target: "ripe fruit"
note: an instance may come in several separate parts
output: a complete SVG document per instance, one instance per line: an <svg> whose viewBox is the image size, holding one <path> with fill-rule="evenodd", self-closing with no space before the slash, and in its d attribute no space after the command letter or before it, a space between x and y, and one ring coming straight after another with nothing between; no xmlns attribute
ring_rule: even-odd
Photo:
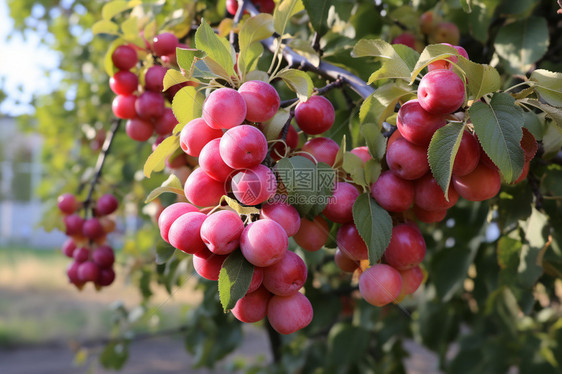
<svg viewBox="0 0 562 374"><path fill-rule="evenodd" d="M414 293L418 289L422 282L424 277L423 272L419 266L417 266L407 270L401 271L400 270L400 274L402 279L402 287L400 295L408 295Z"/></svg>
<svg viewBox="0 0 562 374"><path fill-rule="evenodd" d="M87 261L82 263L78 266L77 275L78 279L82 282L96 282L99 276L100 272L99 268L93 261Z"/></svg>
<svg viewBox="0 0 562 374"><path fill-rule="evenodd" d="M423 147L427 147L435 131L446 124L445 116L432 114L423 109L418 99L414 99L403 104L398 111L397 122L397 126L400 133L405 139L412 143ZM391 142L389 141L387 147L389 147Z"/></svg>
<svg viewBox="0 0 562 374"><path fill-rule="evenodd" d="M282 226L286 232L288 237L295 235L298 231L300 227L301 219L298 212L294 206L281 202L275 202L277 203L266 204L262 205L260 217L274 220Z"/></svg>
<svg viewBox="0 0 562 374"><path fill-rule="evenodd" d="M354 154L360 158L363 162L364 163L372 159L367 146L359 146L361 147L357 147L350 150L350 153Z"/></svg>
<svg viewBox="0 0 562 374"><path fill-rule="evenodd" d="M206 174L203 169L199 168L190 174L185 183L184 190L185 195L192 204L203 207L214 206L218 204L222 196L226 193L224 184L213 179Z"/></svg>
<svg viewBox="0 0 562 374"><path fill-rule="evenodd" d="M170 108L165 108L163 115L158 118L154 119L154 128L155 132L159 135L167 135L172 133L174 128L178 123L178 121L173 113L173 110Z"/></svg>
<svg viewBox="0 0 562 374"><path fill-rule="evenodd" d="M185 153L191 156L199 157L201 151L204 146L213 139L220 138L223 134L222 130L210 128L203 118L196 118L187 123L182 130L180 134L180 146Z"/></svg>
<svg viewBox="0 0 562 374"><path fill-rule="evenodd" d="M137 54L134 48L126 45L121 45L116 48L112 54L112 61L115 67L121 70L128 70L132 68L137 64L138 60Z"/></svg>
<svg viewBox="0 0 562 374"><path fill-rule="evenodd" d="M84 236L90 239L94 240L101 237L106 234L105 233L103 227L97 218L94 217L89 219L85 220L82 228L82 232Z"/></svg>
<svg viewBox="0 0 562 374"><path fill-rule="evenodd" d="M520 146L521 146L525 153L525 161L528 162L533 159L538 149L538 144L534 136L528 129L523 127L521 132L523 133L522 138L520 142Z"/></svg>
<svg viewBox="0 0 562 374"><path fill-rule="evenodd" d="M202 277L209 280L218 281L221 268L223 263L227 256L223 256L214 254L209 255L211 256L205 257L193 256L192 260L195 271Z"/></svg>
<svg viewBox="0 0 562 374"><path fill-rule="evenodd" d="M434 26L435 20L437 18L432 10L428 10L421 15L419 19L421 32L425 34L429 34L432 30Z"/></svg>
<svg viewBox="0 0 562 374"><path fill-rule="evenodd" d="M376 182L371 185L371 194L373 197L381 207L390 212L402 212L408 209L413 204L414 198L414 185L412 181L403 179L390 171L383 171Z"/></svg>
<svg viewBox="0 0 562 374"><path fill-rule="evenodd" d="M352 184L345 182L337 182L333 192L333 196L329 201L322 213L330 220L337 223L346 223L353 220L353 216L352 209L356 199L359 195L359 191Z"/></svg>
<svg viewBox="0 0 562 374"><path fill-rule="evenodd" d="M482 201L490 199L499 193L501 186L501 179L498 171L488 167L481 162L471 173L464 176L453 176L452 180L452 184L457 193L464 198L470 201Z"/></svg>
<svg viewBox="0 0 562 374"><path fill-rule="evenodd" d="M176 47L179 43L178 39L174 34L167 32L156 35L153 39L153 43L152 48L154 52L157 56L162 56L170 54L174 52Z"/></svg>
<svg viewBox="0 0 562 374"><path fill-rule="evenodd" d="M259 267L254 267L253 273L250 285L248 289L247 294L253 292L259 288L262 284L263 278L263 269L265 268Z"/></svg>
<svg viewBox="0 0 562 374"><path fill-rule="evenodd" d="M409 142L405 139L397 139L387 148L386 159L387 163L391 171L403 179L410 180L414 180L419 178L426 174L429 170L429 163L427 157L427 149Z"/></svg>
<svg viewBox="0 0 562 374"><path fill-rule="evenodd" d="M300 102L295 109L295 118L299 128L307 134L312 135L320 134L330 129L334 123L335 117L335 111L333 106L329 100L322 96L316 96L318 95L310 97L306 102Z"/></svg>
<svg viewBox="0 0 562 374"><path fill-rule="evenodd" d="M426 210L414 205L413 210L415 215L418 220L426 223L430 223L441 222L445 218L447 213L447 209L431 211Z"/></svg>
<svg viewBox="0 0 562 374"><path fill-rule="evenodd" d="M120 95L130 95L134 93L138 87L138 79L137 75L131 72L126 70L122 70L117 72L110 78L109 83L111 89L115 94Z"/></svg>
<svg viewBox="0 0 562 374"><path fill-rule="evenodd" d="M145 76L145 90L152 91L157 93L161 93L163 89L163 80L166 73L167 69L163 67L158 65L154 65L147 69Z"/></svg>
<svg viewBox="0 0 562 374"><path fill-rule="evenodd" d="M283 258L288 247L288 237L283 227L273 220L267 219L262 219L248 224L241 235L240 246L242 253L246 259L255 266L264 267L271 266Z"/></svg>
<svg viewBox="0 0 562 374"><path fill-rule="evenodd" d="M247 125L242 125L229 129L222 137L220 143L220 156L228 166L234 169L244 169L251 168L260 164L265 159L268 149L267 140L262 132L253 126Z"/></svg>
<svg viewBox="0 0 562 374"><path fill-rule="evenodd" d="M244 229L244 224L239 216L234 211L222 210L208 216L203 223L200 232L201 238L211 252L220 255L225 255L232 252L239 247L241 234Z"/></svg>
<svg viewBox="0 0 562 374"><path fill-rule="evenodd" d="M99 272L99 276L95 283L98 286L108 286L112 284L115 279L115 273L113 269L109 268L101 268Z"/></svg>
<svg viewBox="0 0 562 374"><path fill-rule="evenodd" d="M84 219L79 215L77 214L71 214L66 216L65 216L63 220L65 225L66 231L65 231L67 236L82 235L82 228L84 223Z"/></svg>
<svg viewBox="0 0 562 374"><path fill-rule="evenodd" d="M402 280L399 272L391 266L384 264L376 264L362 273L359 279L359 290L364 300L375 306L383 306L393 301L399 296L402 286Z"/></svg>
<svg viewBox="0 0 562 374"><path fill-rule="evenodd" d="M67 214L71 214L73 213L80 207L81 203L77 201L75 196L70 193L66 193L59 196L58 196L57 200L57 204L58 208L62 213Z"/></svg>
<svg viewBox="0 0 562 374"><path fill-rule="evenodd" d="M70 238L68 238L63 244L61 248L62 251L64 255L71 258L73 257L73 253L76 249L76 245L74 241Z"/></svg>
<svg viewBox="0 0 562 374"><path fill-rule="evenodd" d="M427 173L425 176L415 181L414 192L414 204L425 210L432 211L442 211L448 209L456 204L459 196L456 190L451 186L448 191L448 202L445 198L443 191L437 182L433 177L431 173Z"/></svg>
<svg viewBox="0 0 562 374"><path fill-rule="evenodd" d="M125 130L127 134L131 139L142 142L146 141L152 136L154 129L152 122L150 120L138 118L134 118L127 121Z"/></svg>
<svg viewBox="0 0 562 374"><path fill-rule="evenodd" d="M113 194L107 193L98 198L96 204L95 210L97 215L107 215L112 213L116 211L118 207L118 200Z"/></svg>
<svg viewBox="0 0 562 374"><path fill-rule="evenodd" d="M313 317L313 309L311 303L305 295L298 292L290 296L281 296L275 295L269 300L267 314L268 319L272 327L279 333L284 335L293 333L309 325Z"/></svg>
<svg viewBox="0 0 562 374"><path fill-rule="evenodd" d="M263 287L259 287L256 291L246 294L245 296L238 300L235 306L231 311L236 318L241 321L247 323L252 323L260 321L267 316L267 311L268 303L272 295L272 294Z"/></svg>
<svg viewBox="0 0 562 374"><path fill-rule="evenodd" d="M357 268L358 266L358 262L357 262L351 258L339 249L337 249L334 256L334 260L336 264L342 271L350 273L354 272Z"/></svg>
<svg viewBox="0 0 562 374"><path fill-rule="evenodd" d="M221 88L212 92L205 100L203 107L203 118L210 127L217 129L229 129L239 125L243 122L246 117L247 109L245 101L242 95L235 90L230 88Z"/></svg>
<svg viewBox="0 0 562 374"><path fill-rule="evenodd" d="M338 229L336 236L337 245L340 250L346 255L350 258L357 261L361 260L368 259L368 251L367 247L365 243L359 234L357 229L354 223L350 222L343 225Z"/></svg>
<svg viewBox="0 0 562 374"><path fill-rule="evenodd" d="M135 103L135 109L137 114L140 118L147 119L156 119L164 114L165 104L165 100L163 96L159 93L148 91L144 91L138 98Z"/></svg>
<svg viewBox="0 0 562 374"><path fill-rule="evenodd" d="M433 27L429 36L430 42L434 44L437 43L449 43L453 45L459 44L460 36L460 32L458 28L454 23L450 22L439 22Z"/></svg>
<svg viewBox="0 0 562 374"><path fill-rule="evenodd" d="M304 284L307 277L307 267L304 261L296 253L289 251L285 251L284 257L279 261L274 264L263 269L263 284L267 290L276 295L287 296L297 293Z"/></svg>
<svg viewBox="0 0 562 374"><path fill-rule="evenodd" d="M423 237L417 226L412 223L406 223L393 226L391 240L384 254L385 261L391 266L398 270L405 270L419 265L425 256L426 250L426 245Z"/></svg>
<svg viewBox="0 0 562 374"><path fill-rule="evenodd" d="M327 222L321 216L317 216L312 221L303 217L300 223L300 227L297 233L293 237L296 243L302 248L308 251L317 251L325 245L329 237L330 229Z"/></svg>
<svg viewBox="0 0 562 374"><path fill-rule="evenodd" d="M198 212L190 212L192 213L187 213L177 218L170 227L168 235L169 243L176 248L186 253L194 254L195 253L207 250L205 244L201 238L200 233L201 226L207 217L205 214Z"/></svg>
<svg viewBox="0 0 562 374"><path fill-rule="evenodd" d="M316 137L318 138L313 138L308 141L303 145L302 150L304 152L310 153L314 158L314 159L305 153L303 156L313 161L316 160L316 162L323 162L329 165L333 165L335 161L337 154L339 150L339 145L333 140L329 138L323 137Z"/></svg>
<svg viewBox="0 0 562 374"><path fill-rule="evenodd" d="M192 212L199 212L198 208L189 203L179 202L168 206L162 211L158 219L158 225L161 235L164 240L168 242L168 234L170 227L175 220L184 214Z"/></svg>
<svg viewBox="0 0 562 374"><path fill-rule="evenodd" d="M280 99L278 94L274 87L267 83L262 81L247 81L241 85L238 91L243 97L247 107L246 120L253 122L265 122L272 118L278 110L280 105Z"/></svg>
<svg viewBox="0 0 562 374"><path fill-rule="evenodd" d="M416 39L414 35L410 33L406 32L402 33L397 36L393 38L391 44L400 44L405 45L415 50L416 48Z"/></svg>
<svg viewBox="0 0 562 374"><path fill-rule="evenodd" d="M232 177L231 186L234 196L242 203L246 205L256 205L266 201L274 195L277 190L277 182L275 176L271 170L264 165L260 164L256 166L248 169L241 170Z"/></svg>
<svg viewBox="0 0 562 374"><path fill-rule="evenodd" d="M101 268L110 268L114 264L115 258L114 252L112 248L106 245L103 245L96 248L92 253L92 258L95 263Z"/></svg>
<svg viewBox="0 0 562 374"><path fill-rule="evenodd" d="M80 248L75 249L72 256L77 263L82 263L88 260L90 256L90 252L88 248L84 247L80 247Z"/></svg>
<svg viewBox="0 0 562 374"><path fill-rule="evenodd" d="M225 163L221 157L219 149L220 145L220 138L216 138L207 143L200 152L199 157L199 164L208 176L220 182L225 182L233 174L234 170Z"/></svg>
<svg viewBox="0 0 562 374"><path fill-rule="evenodd" d="M468 131L464 131L453 165L452 174L459 176L467 175L475 169L479 163L480 157L480 146L477 139Z"/></svg>
<svg viewBox="0 0 562 374"><path fill-rule="evenodd" d="M112 110L115 116L122 119L132 119L136 117L137 113L135 108L135 104L137 100L137 96L133 95L117 95L112 102Z"/></svg>
<svg viewBox="0 0 562 374"><path fill-rule="evenodd" d="M464 84L460 77L452 71L440 69L434 70L428 73L422 78L418 87L418 97L419 103L423 109L431 113L438 114L446 114L454 112L464 103L465 95L465 89Z"/></svg>

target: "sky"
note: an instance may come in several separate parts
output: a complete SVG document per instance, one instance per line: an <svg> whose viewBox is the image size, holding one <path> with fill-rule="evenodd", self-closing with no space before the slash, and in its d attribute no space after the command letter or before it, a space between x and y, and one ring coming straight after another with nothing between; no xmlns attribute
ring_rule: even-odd
<svg viewBox="0 0 562 374"><path fill-rule="evenodd" d="M13 22L9 16L9 11L6 0L0 0L0 85L9 97L0 104L0 115L8 115L16 117L22 114L31 114L35 111L31 103L33 94L45 94L52 91L52 87L56 87L61 76L56 70L59 60L58 54L40 43L37 33L27 32L24 37L18 33L13 33ZM50 77L46 75L46 71L51 71Z"/></svg>

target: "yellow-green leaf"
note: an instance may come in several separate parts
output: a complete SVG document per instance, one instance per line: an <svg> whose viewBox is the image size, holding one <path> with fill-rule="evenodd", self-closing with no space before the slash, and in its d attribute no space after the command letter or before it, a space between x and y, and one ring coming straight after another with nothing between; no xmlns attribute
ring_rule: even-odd
<svg viewBox="0 0 562 374"><path fill-rule="evenodd" d="M279 35L283 35L285 31L287 25L291 17L300 11L304 9L304 5L303 5L301 0L283 0L275 9L273 16L274 22L274 29Z"/></svg>
<svg viewBox="0 0 562 374"><path fill-rule="evenodd" d="M236 200L225 195L222 198L223 201L226 201L227 204L240 215L245 215L247 216L252 214L256 215L260 215L260 210L254 207L248 206L249 207L243 206Z"/></svg>
<svg viewBox="0 0 562 374"><path fill-rule="evenodd" d="M144 166L143 170L144 174L149 179L153 171L163 170L165 164L165 160L173 153L178 149L179 145L179 137L175 136L170 136L163 140L147 159Z"/></svg>
<svg viewBox="0 0 562 374"><path fill-rule="evenodd" d="M542 69L538 69L533 71L530 77L531 81L536 83L533 86L542 99L552 106L562 107L562 73L558 72L554 72Z"/></svg>
<svg viewBox="0 0 562 374"><path fill-rule="evenodd" d="M300 101L306 101L311 95L313 91L314 86L312 80L306 72L300 70L294 69L286 69L281 71L277 74L277 78L281 78L287 85L292 91L296 92L297 95Z"/></svg>
<svg viewBox="0 0 562 374"><path fill-rule="evenodd" d="M174 97L172 104L172 109L175 116L179 123L185 125L190 121L201 116L202 112L202 107L204 99L202 94L198 93L195 88L190 85L179 90Z"/></svg>
<svg viewBox="0 0 562 374"><path fill-rule="evenodd" d="M195 34L195 41L197 49L204 51L207 55L209 57L225 71L228 77L234 75L234 64L235 58L230 43L224 38L217 36L204 19L202 22Z"/></svg>
<svg viewBox="0 0 562 374"><path fill-rule="evenodd" d="M435 44L431 45L428 45L422 52L411 74L410 83L413 83L420 72L429 64L438 60L442 60L454 55L455 56L459 56L458 51L453 47L442 44Z"/></svg>
<svg viewBox="0 0 562 374"><path fill-rule="evenodd" d="M168 69L163 80L163 91L165 91L172 86L173 86L177 84L183 83L188 81L188 79L183 76L180 72L174 69Z"/></svg>
<svg viewBox="0 0 562 374"><path fill-rule="evenodd" d="M120 35L119 31L119 27L116 23L106 20L101 20L97 22L92 26L92 31L94 35L100 34L119 35Z"/></svg>

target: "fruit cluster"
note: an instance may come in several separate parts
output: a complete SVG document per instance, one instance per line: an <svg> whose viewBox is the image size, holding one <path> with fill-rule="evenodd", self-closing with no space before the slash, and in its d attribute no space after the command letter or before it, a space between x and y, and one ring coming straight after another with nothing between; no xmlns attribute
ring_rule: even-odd
<svg viewBox="0 0 562 374"><path fill-rule="evenodd" d="M70 282L80 289L88 282L93 282L98 289L112 284L115 278L113 266L115 259L113 248L106 243L106 235L113 231L116 225L114 219L111 215L118 207L118 200L111 194L106 194L99 197L95 203L93 210L93 217L85 219L77 212L83 208L83 204L73 194L67 193L58 197L58 208L64 216L65 233L69 237L62 246L62 253L74 260L67 269L67 275Z"/></svg>
<svg viewBox="0 0 562 374"><path fill-rule="evenodd" d="M455 205L460 197L470 201L482 201L490 199L497 195L501 187L501 179L499 171L483 150L476 136L468 130L464 131L453 165L451 183L446 197L432 173L428 161L428 147L435 131L447 124L448 117L463 106L465 99L465 83L453 70L453 63L457 62L457 56L452 56L445 60L438 60L428 66L428 73L422 78L418 87L417 98L406 102L399 109L397 119L397 129L387 142L386 163L388 167L371 187L371 194L378 204L390 213L413 217L422 222L430 223L443 221L448 209ZM405 294L417 288L423 279L423 275L418 265L424 258L426 247L419 230L411 221L393 227L392 238L383 258L386 264L379 264L370 268L361 275L359 287L362 295L370 303L380 306L401 298ZM532 134L523 128L522 148L525 152L525 167L515 184L526 178L530 162L537 150L537 143ZM462 57L468 58L466 51L461 46L454 46ZM347 266L348 259L339 260Z"/></svg>
<svg viewBox="0 0 562 374"><path fill-rule="evenodd" d="M142 49L135 45L120 45L113 51L111 58L114 65L118 70L110 79L109 83L112 90L117 96L113 99L112 108L115 116L122 119L127 119L126 132L131 139L143 142L149 140L155 132L160 138L156 141L160 141L165 137L171 135L174 128L178 122L175 117L171 108L165 104L167 99L170 104L176 92L183 87L193 82L186 82L175 85L163 92L163 81L169 66L176 65L176 47L188 47L179 42L176 36L167 32L154 36L152 43L146 42L146 48ZM144 53L151 53L155 63L146 69L137 67L139 60L137 51ZM144 82L143 86L139 86L139 81Z"/></svg>

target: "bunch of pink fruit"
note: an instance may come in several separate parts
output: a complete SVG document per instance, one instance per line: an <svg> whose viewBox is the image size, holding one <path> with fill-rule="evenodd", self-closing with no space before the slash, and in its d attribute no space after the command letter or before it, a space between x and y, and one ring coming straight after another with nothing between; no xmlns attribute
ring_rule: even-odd
<svg viewBox="0 0 562 374"><path fill-rule="evenodd" d="M62 246L62 253L74 260L67 269L67 275L70 282L80 289L88 282L93 282L98 289L112 284L115 278L113 267L115 259L113 248L106 243L106 236L115 229L115 221L111 214L115 212L118 207L118 200L111 194L102 195L96 202L93 211L93 217L85 219L77 212L84 205L72 194L67 193L58 197L58 208L64 215L65 233L69 237Z"/></svg>

